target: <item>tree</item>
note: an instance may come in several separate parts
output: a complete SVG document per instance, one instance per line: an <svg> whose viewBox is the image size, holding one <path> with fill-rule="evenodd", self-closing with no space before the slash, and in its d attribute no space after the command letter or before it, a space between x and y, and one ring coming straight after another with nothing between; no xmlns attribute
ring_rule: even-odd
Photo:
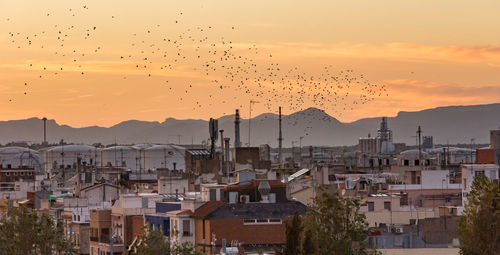
<svg viewBox="0 0 500 255"><path fill-rule="evenodd" d="M159 228L155 229L152 229L147 226L143 228L144 235L142 236L142 240L141 244L137 248L137 255L153 255L170 254L170 243L169 239L165 237Z"/></svg>
<svg viewBox="0 0 500 255"><path fill-rule="evenodd" d="M295 214L291 222L286 224L286 245L282 253L284 255L300 255L301 253L301 237L303 229L303 227L302 220L298 214Z"/></svg>
<svg viewBox="0 0 500 255"><path fill-rule="evenodd" d="M309 207L305 222L305 236L303 244L304 254L331 254L333 255L370 254L374 251L369 250L366 240L368 233L368 225L364 214L360 212L361 202L357 199L352 199L341 196L338 192L330 193L320 188L317 196L313 199L313 203Z"/></svg>
<svg viewBox="0 0 500 255"><path fill-rule="evenodd" d="M468 198L468 203L460 220L458 229L460 242L460 253L464 255L489 254L500 254L500 186L483 175L477 175L474 179L470 195Z"/></svg>
<svg viewBox="0 0 500 255"><path fill-rule="evenodd" d="M4 218L0 220L0 254L26 255L35 254L75 254L76 252L71 242L65 237L61 224L56 224L49 215L45 214L38 215L36 212L23 207L19 208L9 207L7 213Z"/></svg>
<svg viewBox="0 0 500 255"><path fill-rule="evenodd" d="M170 238L164 236L160 228L152 229L148 226L143 227L143 235L135 253L135 254L140 255L202 255L196 251L192 243L188 242L179 243L170 241Z"/></svg>

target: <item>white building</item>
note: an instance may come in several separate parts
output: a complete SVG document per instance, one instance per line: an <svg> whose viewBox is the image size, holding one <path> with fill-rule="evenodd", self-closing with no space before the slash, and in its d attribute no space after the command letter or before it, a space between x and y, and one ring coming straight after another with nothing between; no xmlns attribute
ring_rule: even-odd
<svg viewBox="0 0 500 255"><path fill-rule="evenodd" d="M171 242L178 243L189 242L195 244L194 231L194 220L191 216L193 214L191 210L187 209L182 209L180 210L173 211L166 213L170 218L170 228Z"/></svg>
<svg viewBox="0 0 500 255"><path fill-rule="evenodd" d="M488 178L492 180L496 180L498 182L500 175L499 170L500 172L500 166L495 164L465 164L461 166L462 176L462 202L464 207L467 204L469 195L471 190L474 178L479 175L484 175Z"/></svg>

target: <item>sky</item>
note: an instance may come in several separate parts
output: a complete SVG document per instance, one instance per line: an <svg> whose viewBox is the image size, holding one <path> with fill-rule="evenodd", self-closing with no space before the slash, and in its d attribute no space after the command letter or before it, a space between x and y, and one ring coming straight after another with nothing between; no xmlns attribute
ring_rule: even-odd
<svg viewBox="0 0 500 255"><path fill-rule="evenodd" d="M398 0L304 1L151 1L91 1L19 0L0 2L0 120L8 120L41 117L56 119L58 123L79 127L96 125L111 126L125 120L162 121L169 117L181 119L206 119L233 113L239 107L243 118L249 117L250 100L258 101L252 105L252 116L267 112L276 112L281 105L285 114L311 107L320 108L341 121L348 122L367 117L394 116L400 111L414 111L441 106L498 103L500 99L500 1L402 1ZM256 64L255 73L267 74L291 70L304 76L286 87L273 89L271 82L292 81L292 75L271 77L257 87L256 75L248 76L244 87L238 87L240 80L229 80L216 61L221 53L230 47L234 54ZM339 77L345 74L373 87L377 92L368 93L359 87L336 84L335 91L324 91L329 82L313 83L325 76L324 67ZM203 69L207 63L220 68L206 75ZM237 59L224 65L237 68ZM371 100L359 100L367 95ZM273 71L278 64L281 71ZM303 83L310 83L303 91Z"/></svg>

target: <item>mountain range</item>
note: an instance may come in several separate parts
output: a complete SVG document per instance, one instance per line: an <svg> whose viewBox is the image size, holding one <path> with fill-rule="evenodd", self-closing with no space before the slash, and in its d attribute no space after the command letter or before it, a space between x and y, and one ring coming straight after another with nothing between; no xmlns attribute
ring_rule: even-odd
<svg viewBox="0 0 500 255"><path fill-rule="evenodd" d="M434 142L443 144L470 143L472 138L478 143L489 143L489 130L498 129L500 125L500 103L484 105L458 106L441 107L412 112L402 111L393 117L387 117L388 125L393 132L394 142L403 142L414 146L417 127L421 125L424 135L434 137ZM91 144L96 143L108 144L117 143L121 144L144 143L179 143L183 144L200 143L209 139L208 121L189 119L183 120L168 118L162 122L153 122L134 120L125 121L108 128L96 126L77 128L59 124L54 120L47 120L47 139L49 143L56 143L63 139L67 142ZM381 117L367 118L348 123L341 122L317 108L310 108L283 116L282 127L284 140L283 147L290 147L293 141L297 147L302 136L302 145L326 145L330 146L351 145L358 144L358 137L365 137L369 134L375 137L381 121ZM43 122L39 117L20 120L0 121L0 143L4 144L13 141L25 141L39 144L43 139ZM274 147L278 145L278 115L271 113L265 113L251 119L251 145L269 144ZM234 144L234 115L229 115L219 118L219 129L225 130L224 136L231 138L231 144ZM242 144L246 144L248 140L248 119L242 119L240 126Z"/></svg>

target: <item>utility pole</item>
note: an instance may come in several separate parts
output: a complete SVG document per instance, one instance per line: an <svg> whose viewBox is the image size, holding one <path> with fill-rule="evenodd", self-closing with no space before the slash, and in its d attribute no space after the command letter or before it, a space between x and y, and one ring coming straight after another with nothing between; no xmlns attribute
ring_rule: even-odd
<svg viewBox="0 0 500 255"><path fill-rule="evenodd" d="M248 134L249 134L248 137L248 147L252 146L251 145L251 116L252 108L252 104L256 103L260 103L257 101L250 100L249 109L249 119Z"/></svg>

